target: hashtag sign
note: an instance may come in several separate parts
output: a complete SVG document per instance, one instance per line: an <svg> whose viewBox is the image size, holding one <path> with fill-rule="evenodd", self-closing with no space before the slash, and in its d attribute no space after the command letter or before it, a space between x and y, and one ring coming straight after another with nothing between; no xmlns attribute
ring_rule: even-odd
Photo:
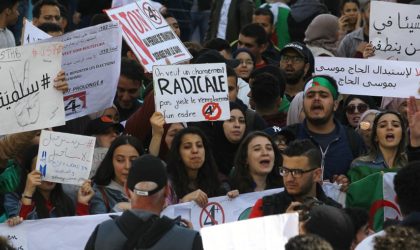
<svg viewBox="0 0 420 250"><path fill-rule="evenodd" d="M48 74L44 74L42 79L41 82L42 82L41 86L42 86L44 90L48 88L50 83L51 83L50 80L50 78Z"/></svg>

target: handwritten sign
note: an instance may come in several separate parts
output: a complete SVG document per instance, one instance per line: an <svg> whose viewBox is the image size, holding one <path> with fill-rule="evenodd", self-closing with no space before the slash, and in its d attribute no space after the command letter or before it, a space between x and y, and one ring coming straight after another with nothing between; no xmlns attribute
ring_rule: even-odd
<svg viewBox="0 0 420 250"><path fill-rule="evenodd" d="M64 250L84 249L85 246L91 234L96 226L103 221L110 219L110 214L99 214L101 215L76 216L53 218L34 220L25 220L20 225L13 227L9 227L6 223L0 224L0 235L6 237L14 245L16 249L21 250L57 249Z"/></svg>
<svg viewBox="0 0 420 250"><path fill-rule="evenodd" d="M63 48L63 43L45 43L47 44L34 45L8 48L0 50L0 79L3 81L0 85L0 135L33 130L62 125L65 123L64 117L63 94L53 87L53 81L60 69L62 48Z"/></svg>
<svg viewBox="0 0 420 250"><path fill-rule="evenodd" d="M234 199L231 199L225 196L210 198L207 207L202 208L194 202L190 202L169 206L161 213L171 218L179 216L191 222L195 230L205 227L217 225L224 223L232 222L240 220L247 219L251 209L257 200L264 196L282 192L284 188L277 188L279 189L274 189L258 192L249 193L240 195Z"/></svg>
<svg viewBox="0 0 420 250"><path fill-rule="evenodd" d="M200 64L157 66L153 67L153 79L155 95L155 109L163 114L167 123L184 122L225 120L230 117L229 111L228 88L226 73L226 66L222 63L216 64Z"/></svg>
<svg viewBox="0 0 420 250"><path fill-rule="evenodd" d="M36 166L43 176L41 180L67 184L80 185L89 178L92 164L94 148L96 139L92 137L42 130L41 134L38 154Z"/></svg>
<svg viewBox="0 0 420 250"><path fill-rule="evenodd" d="M89 114L100 111L112 106L116 91L120 72L121 58L121 50L122 34L117 22L109 22L102 24L75 31L61 36L43 40L43 42L54 41L61 41L64 43L62 67L66 73L66 77L70 87L64 98L65 106L66 120L74 119Z"/></svg>
<svg viewBox="0 0 420 250"><path fill-rule="evenodd" d="M112 8L118 7L132 3L137 2L136 0L113 0L112 3ZM162 4L158 3L159 2L150 1L150 3L154 9L159 10L163 7Z"/></svg>
<svg viewBox="0 0 420 250"><path fill-rule="evenodd" d="M51 37L50 35L44 32L32 24L32 22L26 19L24 19L24 24L22 36L22 41L21 41L23 45L32 43L40 41Z"/></svg>
<svg viewBox="0 0 420 250"><path fill-rule="evenodd" d="M298 213L288 213L286 214L274 215L258 218L219 225L212 227L206 227L199 231L202 236L204 249L209 250L231 249L252 250L256 249L273 250L278 250L285 249L284 247L289 239L299 234L298 217Z"/></svg>
<svg viewBox="0 0 420 250"><path fill-rule="evenodd" d="M315 73L329 75L335 78L338 84L339 92L345 94L368 95L373 96L396 97L406 98L413 95L419 98L420 96L418 91L420 87L420 66L418 62L394 61L388 61L371 59L368 60L364 59L336 58L328 57L316 57L315 62Z"/></svg>
<svg viewBox="0 0 420 250"><path fill-rule="evenodd" d="M420 6L418 5L399 4L395 3L378 1L371 1L370 26L370 32L369 36L371 41L375 48L375 58L408 61L420 61Z"/></svg>
<svg viewBox="0 0 420 250"><path fill-rule="evenodd" d="M137 2L125 5L121 7L106 10L107 15L112 19L119 22L123 31L123 37L147 72L151 72L153 65L167 65L169 63L174 64L191 59L192 57L181 41L173 31L159 12L152 6L150 2L146 0L142 0Z"/></svg>

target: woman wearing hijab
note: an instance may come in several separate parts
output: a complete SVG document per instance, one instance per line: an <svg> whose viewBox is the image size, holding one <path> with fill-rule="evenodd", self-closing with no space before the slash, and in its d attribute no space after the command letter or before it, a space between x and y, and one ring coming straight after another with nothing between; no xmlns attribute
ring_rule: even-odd
<svg viewBox="0 0 420 250"><path fill-rule="evenodd" d="M315 57L320 56L328 56L333 57L336 55L337 43L339 28L338 23L338 19L336 16L329 14L322 14L315 17L310 24L306 30L305 35L304 41Z"/></svg>

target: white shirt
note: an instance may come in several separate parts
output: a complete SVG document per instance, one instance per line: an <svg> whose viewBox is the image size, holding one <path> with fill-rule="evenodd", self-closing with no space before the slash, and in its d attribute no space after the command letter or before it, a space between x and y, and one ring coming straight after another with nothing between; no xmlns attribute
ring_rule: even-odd
<svg viewBox="0 0 420 250"><path fill-rule="evenodd" d="M248 83L241 78L238 77L238 98L243 101L244 104L248 106L250 109L249 101L249 97L247 96L250 91L250 88Z"/></svg>
<svg viewBox="0 0 420 250"><path fill-rule="evenodd" d="M220 14L220 19L219 21L217 34L217 38L226 39L226 32L228 21L228 14L231 2L231 0L224 0L223 6L222 6Z"/></svg>

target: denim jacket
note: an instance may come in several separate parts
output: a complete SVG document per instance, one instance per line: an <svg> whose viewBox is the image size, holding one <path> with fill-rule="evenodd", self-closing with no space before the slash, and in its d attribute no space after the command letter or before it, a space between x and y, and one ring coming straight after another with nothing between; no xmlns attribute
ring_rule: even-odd
<svg viewBox="0 0 420 250"><path fill-rule="evenodd" d="M4 199L4 207L8 218L13 217L19 215L22 206L21 199L20 195L14 192L10 192L5 194ZM38 219L38 215L35 206L34 209L27 215L26 219L29 220L34 220ZM58 216L55 212L55 208L52 208L49 215L50 218L54 218Z"/></svg>
<svg viewBox="0 0 420 250"><path fill-rule="evenodd" d="M94 185L93 187L95 194L90 202L90 214L100 214L114 212L120 211L114 207L120 202L128 202L128 199L122 190L117 190L115 187L116 183L111 182L110 184L106 186Z"/></svg>

